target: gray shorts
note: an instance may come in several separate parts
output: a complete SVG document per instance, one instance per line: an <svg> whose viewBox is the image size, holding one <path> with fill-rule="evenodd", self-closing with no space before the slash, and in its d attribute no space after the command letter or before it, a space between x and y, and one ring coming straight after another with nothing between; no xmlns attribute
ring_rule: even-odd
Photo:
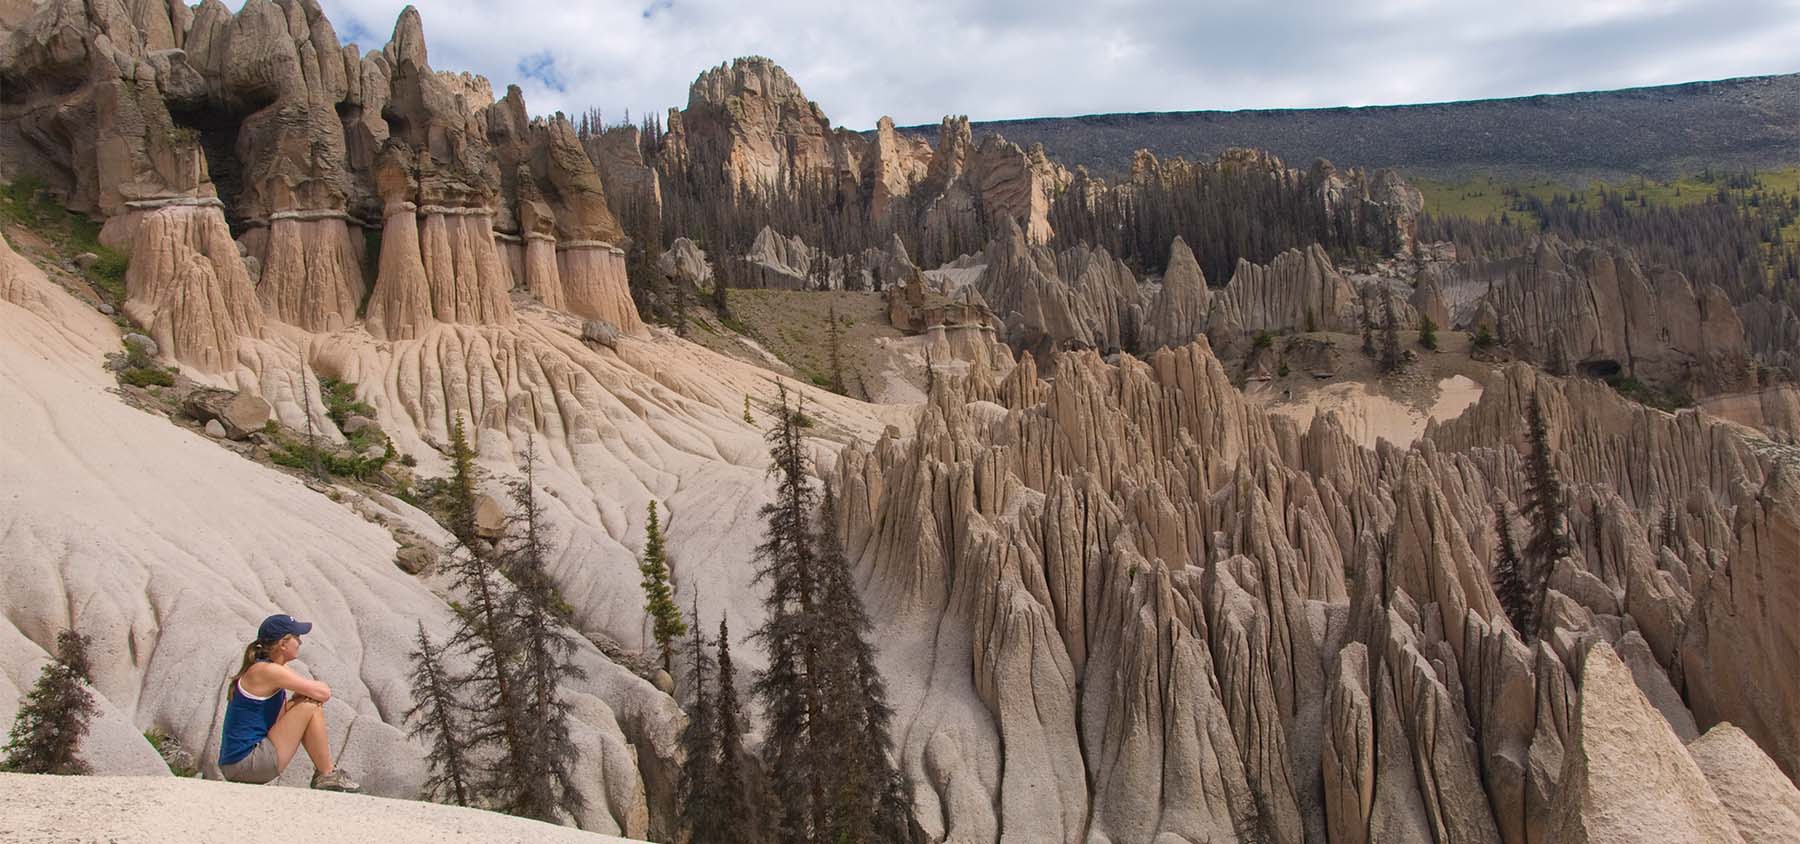
<svg viewBox="0 0 1800 844"><path fill-rule="evenodd" d="M220 766L220 770L227 781L254 784L265 784L275 779L280 773L278 765L278 751L266 735L248 755L235 762Z"/></svg>

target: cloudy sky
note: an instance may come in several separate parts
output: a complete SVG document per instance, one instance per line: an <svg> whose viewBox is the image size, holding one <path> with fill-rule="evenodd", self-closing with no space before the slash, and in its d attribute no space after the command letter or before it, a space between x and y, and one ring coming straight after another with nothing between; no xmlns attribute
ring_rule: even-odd
<svg viewBox="0 0 1800 844"><path fill-rule="evenodd" d="M788 0L412 0L422 14L433 67L484 73L500 94L508 83L520 84L533 113L600 107L609 120L685 104L688 84L705 68L741 55L764 54L786 68L835 123L864 130L885 113L903 125L932 122L951 112L981 120L1110 112L1392 104L1601 89L1800 71L1800 0L1523 0L1452 2L1421 0L1298 0L1277 4L1252 0L1039 0L851 2ZM321 0L341 39L367 49L385 44L404 0Z"/></svg>

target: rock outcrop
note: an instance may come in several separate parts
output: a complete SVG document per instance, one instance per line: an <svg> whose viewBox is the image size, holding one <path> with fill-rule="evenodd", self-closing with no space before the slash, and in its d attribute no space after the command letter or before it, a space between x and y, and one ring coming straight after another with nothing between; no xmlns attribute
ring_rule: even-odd
<svg viewBox="0 0 1800 844"><path fill-rule="evenodd" d="M766 58L752 56L708 69L691 85L686 109L670 109L657 165L668 178L678 177L718 187L720 193L793 188L805 182L831 186L838 201L866 208L871 225L883 225L897 213L916 214L925 229L947 239L976 228L976 220L1014 219L1033 243L1046 243L1053 236L1048 215L1052 198L1072 181L1069 172L1048 158L1039 144L1026 150L995 135L974 144L966 117L945 117L936 149L919 139L897 133L890 118L879 120L872 137L833 126L786 72Z"/></svg>
<svg viewBox="0 0 1800 844"><path fill-rule="evenodd" d="M486 79L431 69L419 13L407 8L385 47L365 53L340 42L315 0L253 0L235 13L216 1L190 9L141 4L90 9L58 3L35 6L8 32L0 76L19 95L6 98L0 156L45 179L72 208L106 217L107 240L133 256L133 299L196 287L202 295L181 294L183 336L145 321L174 311L159 305L128 308L177 360L211 372L230 366L235 337L259 335L263 318L314 332L342 331L366 315L372 333L383 339L415 338L436 323L505 324L514 318L507 291L522 282L553 306L641 331L626 287L621 232L593 163L566 118L530 119L516 87L496 103ZM187 226L230 228L230 248L208 241L211 281L160 255L173 214L220 218ZM240 306L242 281L254 287L255 317ZM240 247L251 269L226 269Z"/></svg>
<svg viewBox="0 0 1800 844"><path fill-rule="evenodd" d="M1600 643L1587 653L1581 683L1581 700L1571 732L1558 793L1553 804L1549 841L1570 844L1658 839L1731 844L1745 841L1695 761L1637 689L1630 672L1606 644Z"/></svg>
<svg viewBox="0 0 1800 844"><path fill-rule="evenodd" d="M1747 387L1751 353L1737 311L1716 285L1697 284L1668 268L1642 266L1630 254L1599 245L1569 246L1553 237L1542 237L1518 257L1481 260L1452 265L1438 283L1450 305L1451 325L1471 330L1486 323L1517 352L1538 362L1560 361L1596 375L1622 374L1699 395Z"/></svg>

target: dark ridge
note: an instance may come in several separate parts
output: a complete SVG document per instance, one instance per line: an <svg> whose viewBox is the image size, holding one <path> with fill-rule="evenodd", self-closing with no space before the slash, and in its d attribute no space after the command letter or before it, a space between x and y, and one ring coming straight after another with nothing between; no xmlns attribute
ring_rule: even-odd
<svg viewBox="0 0 1800 844"><path fill-rule="evenodd" d="M977 139L993 131L1022 146L1041 142L1051 157L1072 168L1081 164L1094 174L1114 177L1128 172L1134 150L1145 148L1162 157L1210 158L1231 147L1266 148L1296 166L1322 157L1342 166L1394 167L1418 177L1455 180L1481 173L1510 178L1619 179L1637 176L1667 178L1704 168L1763 169L1800 165L1800 73L1617 90L1415 105L1227 111L1158 112L978 122L971 125ZM904 127L902 131L936 140L937 125Z"/></svg>

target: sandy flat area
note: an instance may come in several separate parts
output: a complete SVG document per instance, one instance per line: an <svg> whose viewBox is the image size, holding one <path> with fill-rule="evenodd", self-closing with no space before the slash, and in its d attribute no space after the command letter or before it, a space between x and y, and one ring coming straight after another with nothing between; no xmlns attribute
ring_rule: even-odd
<svg viewBox="0 0 1800 844"><path fill-rule="evenodd" d="M378 842L384 844L527 841L551 844L620 844L626 840L479 810L367 796L170 777L60 777L0 773L0 841L33 844L92 842L123 844L239 842L269 837L332 844L339 842Z"/></svg>

